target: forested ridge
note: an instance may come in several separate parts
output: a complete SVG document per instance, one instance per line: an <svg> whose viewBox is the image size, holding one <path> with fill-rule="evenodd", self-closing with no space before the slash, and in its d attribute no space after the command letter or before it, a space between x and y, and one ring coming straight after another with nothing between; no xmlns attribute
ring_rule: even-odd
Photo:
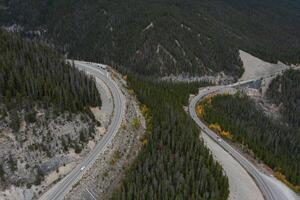
<svg viewBox="0 0 300 200"><path fill-rule="evenodd" d="M274 120L266 116L262 111L258 109L253 101L248 96L238 94L234 95L218 95L211 98L200 103L203 109L201 115L208 124L218 124L225 132L230 133L232 141L237 141L242 144L244 148L249 149L254 152L255 156L263 161L275 171L282 179L286 179L291 183L290 186L299 191L300 179L300 131L283 123Z"/></svg>
<svg viewBox="0 0 300 200"><path fill-rule="evenodd" d="M16 23L24 26L26 30L40 30L48 42L53 43L64 52L68 52L70 57L86 60L92 60L116 67L124 72L132 72L147 75L162 75L188 73L192 75L202 75L223 71L238 78L242 73L241 62L238 56L238 50L241 49L265 60L300 63L300 2L292 0L283 1L279 0L226 0L222 1L214 0L147 0L143 1L133 0L128 1L102 0L79 0L75 1L63 0L8 0L1 3L7 8L2 14L0 22L6 26Z"/></svg>
<svg viewBox="0 0 300 200"><path fill-rule="evenodd" d="M136 93L139 100L149 108L152 119L148 121L149 133L143 141L144 146L137 159L128 171L119 189L115 191L112 199L228 199L228 180L223 174L222 167L214 161L208 150L199 139L199 130L181 107L187 104L188 94L196 92L200 84L186 84L160 83L140 78L135 75L154 76L161 76L186 73L192 75L212 74L223 71L237 78L243 73L241 60L238 56L239 48L268 61L281 61L289 63L300 63L300 2L291 0L282 1L278 0L223 0L147 0L143 1L133 0L126 1L106 0L0 0L0 4L5 6L5 11L0 12L0 24L7 26L15 23L25 27L25 35L32 37L30 31L39 30L44 41L55 45L57 49L73 58L109 64L125 74L129 74L129 83ZM289 127L285 128L272 122L255 109L253 104L246 99L218 97L214 101L215 107L207 107L208 120L217 121L228 130L235 134L233 139L244 143L255 152L257 156L275 169L285 174L290 182L299 185L299 133ZM71 98L72 102L57 107L71 109L85 107L81 100L75 101ZM94 104L94 95L90 95L90 100L82 100ZM12 95L4 93L3 101ZM242 117L240 110L244 110Z"/></svg>
<svg viewBox="0 0 300 200"><path fill-rule="evenodd" d="M52 107L58 112L65 111L71 111L73 112L84 111L87 106L101 106L101 100L93 78L86 75L74 67L66 63L62 56L45 46L35 42L23 40L19 35L12 34L0 29L0 103L5 104L8 109L13 108L22 108L22 106L33 105L37 103L47 108Z"/></svg>
<svg viewBox="0 0 300 200"><path fill-rule="evenodd" d="M120 187L114 194L113 199L213 199L227 199L229 193L227 177L223 173L222 167L214 161L212 156L199 137L199 130L187 113L184 112L183 105L187 105L189 94L197 91L198 87L205 83L198 83L191 84L181 83L159 83L134 77L129 77L130 86L134 89L140 101L148 107L151 117L147 125L149 131L144 141L144 145L138 157L129 170Z"/></svg>
<svg viewBox="0 0 300 200"><path fill-rule="evenodd" d="M282 75L275 78L271 83L267 91L267 96L269 100L279 106L281 105L281 110L280 110L283 116L283 118L288 124L297 128L300 130L300 71L296 70L288 70Z"/></svg>

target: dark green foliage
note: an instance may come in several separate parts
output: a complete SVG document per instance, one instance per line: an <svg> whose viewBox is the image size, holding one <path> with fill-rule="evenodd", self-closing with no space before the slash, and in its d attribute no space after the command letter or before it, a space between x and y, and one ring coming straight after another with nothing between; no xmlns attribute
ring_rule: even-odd
<svg viewBox="0 0 300 200"><path fill-rule="evenodd" d="M0 24L1 24L5 23L8 19L9 14L7 5L7 0L0 0Z"/></svg>
<svg viewBox="0 0 300 200"><path fill-rule="evenodd" d="M9 167L10 165L10 170L13 172L17 170L17 160L13 158L11 154L10 154L7 163L8 161Z"/></svg>
<svg viewBox="0 0 300 200"><path fill-rule="evenodd" d="M153 131L145 138L149 141L142 149L138 157L127 174L119 191L114 194L113 199L217 199L227 199L228 195L228 180L223 174L222 166L213 161L212 156L199 138L199 130L194 123L183 110L183 105L188 103L188 97L190 93L195 93L200 84L186 84L156 83L134 78L130 78L130 86L134 88L140 101L149 107L152 117L152 122Z"/></svg>
<svg viewBox="0 0 300 200"><path fill-rule="evenodd" d="M0 29L0 103L4 103L9 108L19 107L25 105L29 107L28 110L32 109L33 102L38 102L47 107L54 104L54 109L58 112L67 110L73 112L82 111L89 106L97 106L102 104L93 78L88 76L71 66L65 63L63 58L49 48L34 42L25 41L16 35L8 33ZM14 113L11 117L16 117ZM31 116L29 120L34 120ZM12 126L17 129L17 125Z"/></svg>
<svg viewBox="0 0 300 200"><path fill-rule="evenodd" d="M206 103L204 119L210 123L219 123L224 129L233 133L233 139L248 146L255 154L259 158L275 170L281 172L286 175L288 180L295 185L300 185L300 131L268 118L263 112L257 109L255 103L245 96L241 96L237 95L233 96L226 95L228 96L217 96L213 98L211 105L207 104Z"/></svg>
<svg viewBox="0 0 300 200"><path fill-rule="evenodd" d="M10 112L9 117L10 115L10 123L9 125L11 129L15 132L19 131L20 125L20 118L18 112L17 113L16 109L14 109Z"/></svg>
<svg viewBox="0 0 300 200"><path fill-rule="evenodd" d="M2 106L0 108L0 119L2 120L8 115L5 108Z"/></svg>
<svg viewBox="0 0 300 200"><path fill-rule="evenodd" d="M35 111L31 111L31 112L26 113L25 117L25 121L28 123L32 123L36 122L36 112Z"/></svg>
<svg viewBox="0 0 300 200"><path fill-rule="evenodd" d="M44 175L40 168L38 167L36 167L36 175L34 183L34 185L40 185L41 183L44 179Z"/></svg>
<svg viewBox="0 0 300 200"><path fill-rule="evenodd" d="M69 145L67 140L63 138L62 139L62 145L64 152L67 152L69 148Z"/></svg>
<svg viewBox="0 0 300 200"><path fill-rule="evenodd" d="M293 0L222 0L133 0L126 1L106 0L40 0L36 1L30 0L8 0L10 14L7 21L14 22L24 25L28 30L47 29L45 36L52 41L64 51L68 52L70 56L87 60L92 60L116 66L124 72L130 71L146 75L159 75L187 73L194 74L207 74L211 71L216 72L224 71L237 77L242 74L241 63L238 57L238 49L242 49L269 61L300 62L300 2ZM153 27L146 30L144 29L153 22Z"/></svg>
<svg viewBox="0 0 300 200"><path fill-rule="evenodd" d="M5 172L3 169L3 165L1 163L0 165L0 181L3 181L4 180Z"/></svg>
<svg viewBox="0 0 300 200"><path fill-rule="evenodd" d="M79 138L80 142L86 143L87 142L89 138L87 137L89 136L86 129L82 129L81 131L80 129L80 134Z"/></svg>
<svg viewBox="0 0 300 200"><path fill-rule="evenodd" d="M292 70L288 70L281 76L276 77L271 83L267 91L267 95L269 99L277 105L282 104L282 107L281 112L286 121L291 125L297 128L300 128L300 71Z"/></svg>
<svg viewBox="0 0 300 200"><path fill-rule="evenodd" d="M81 152L83 148L81 144L75 144L74 147L76 155L77 154L81 153Z"/></svg>

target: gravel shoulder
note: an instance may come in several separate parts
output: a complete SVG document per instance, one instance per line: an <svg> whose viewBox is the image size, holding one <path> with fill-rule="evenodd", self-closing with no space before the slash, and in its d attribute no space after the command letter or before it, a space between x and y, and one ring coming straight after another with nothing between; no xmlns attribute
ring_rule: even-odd
<svg viewBox="0 0 300 200"><path fill-rule="evenodd" d="M95 118L101 122L103 127L107 128L110 123L110 118L113 112L113 99L110 92L108 87L107 86L101 79L97 78L95 79L96 83L96 86L99 91L101 98L102 103L101 110L97 112L98 111L94 112L93 113L95 117ZM87 73L89 74L88 71ZM91 110L93 111L95 110Z"/></svg>
<svg viewBox="0 0 300 200"><path fill-rule="evenodd" d="M241 50L238 52L240 53L240 57L243 63L243 66L245 71L241 78L240 77L239 81L247 80L259 77L266 76L270 74L275 74L273 73L279 72L287 69L291 67L289 66L284 64L280 62L279 62L276 64L269 63L257 58L250 54Z"/></svg>
<svg viewBox="0 0 300 200"><path fill-rule="evenodd" d="M205 134L201 134L201 137L206 145L210 150L215 160L219 162L222 166L228 178L229 182L229 189L230 193L229 196L229 200L262 200L264 199L261 192L254 181L251 177L239 163L228 153L217 144L208 136Z"/></svg>

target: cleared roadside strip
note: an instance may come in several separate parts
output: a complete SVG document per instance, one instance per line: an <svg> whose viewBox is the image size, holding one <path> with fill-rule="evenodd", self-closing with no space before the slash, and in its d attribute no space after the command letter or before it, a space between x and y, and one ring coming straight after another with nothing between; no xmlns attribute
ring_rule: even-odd
<svg viewBox="0 0 300 200"><path fill-rule="evenodd" d="M121 126L122 121L125 111L126 100L120 89L115 82L111 79L109 75L106 71L102 71L95 66L95 64L91 64L86 62L80 61L75 61L75 66L88 72L97 78L101 79L107 86L111 92L113 98L114 110L112 119L107 131L103 138L97 143L95 147L84 159L77 167L72 170L69 174L56 184L40 197L41 200L61 200L72 188L82 177L87 170L91 167L98 158L99 155L105 151L107 146L109 145Z"/></svg>
<svg viewBox="0 0 300 200"><path fill-rule="evenodd" d="M245 157L232 147L224 140L218 140L219 136L214 132L208 128L206 124L199 119L196 113L196 106L198 102L202 100L209 95L217 92L222 94L228 88L250 83L259 79L254 80L244 81L230 85L224 86L209 87L205 89L199 91L198 95L194 97L191 101L189 105L189 111L192 118L203 131L207 135L216 143L220 146L226 151L236 160L240 163L240 164L249 174L255 181L262 193L265 199L270 200L283 200L298 199L288 188L280 187L275 187L275 185L270 182L271 177L265 174L260 171L249 161ZM283 191L282 188L283 188L289 191Z"/></svg>

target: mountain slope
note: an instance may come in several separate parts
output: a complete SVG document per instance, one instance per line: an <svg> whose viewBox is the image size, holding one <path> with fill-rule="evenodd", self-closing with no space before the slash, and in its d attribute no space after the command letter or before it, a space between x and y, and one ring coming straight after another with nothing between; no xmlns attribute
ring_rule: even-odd
<svg viewBox="0 0 300 200"><path fill-rule="evenodd" d="M199 1L193 0L166 0L162 1L152 0L139 1L133 0L124 2L103 0L71 1L53 0L55 1L9 0L7 4L10 10L9 23L15 22L24 26L31 30L37 29L46 30L45 36L73 57L95 60L117 66L125 72L130 71L145 75L162 75L188 73L192 75L199 74L209 74L222 71L237 77L242 73L241 62L238 56L238 49L242 49L269 61L300 62L300 44L299 40L300 30L300 2L289 0L283 2L278 0L274 1L269 0L263 1L255 0L251 1L241 0L212 1L204 0Z"/></svg>

